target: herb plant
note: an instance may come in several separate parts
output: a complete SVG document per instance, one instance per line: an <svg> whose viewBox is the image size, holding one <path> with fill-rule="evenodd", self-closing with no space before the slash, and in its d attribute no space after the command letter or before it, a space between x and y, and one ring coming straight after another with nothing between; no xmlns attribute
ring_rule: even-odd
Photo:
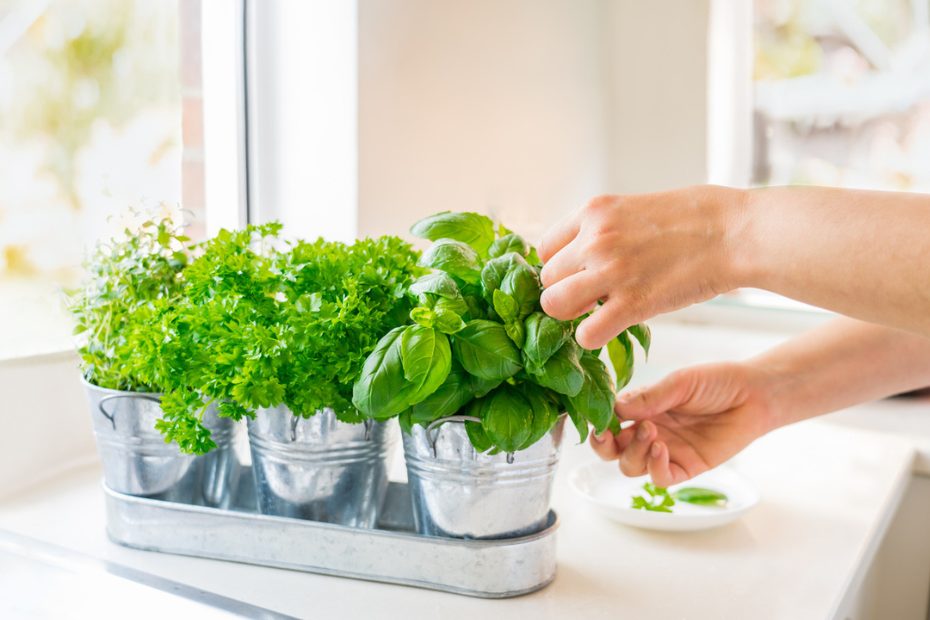
<svg viewBox="0 0 930 620"><path fill-rule="evenodd" d="M157 428L187 452L204 453L215 446L202 419L209 405L215 405L219 416L232 418L253 417L258 409L285 405L295 414L307 418L323 408L332 408L340 421L357 422L363 420L351 404L351 388L364 360L384 331L402 323L411 306L403 291L418 271L414 249L397 238L365 239L349 245L321 240L311 243L299 240L286 249L278 238L281 226L274 223L233 232L225 231L198 247L199 256L185 269L185 285L179 302L161 315L151 334L156 354L150 366L151 375L168 388L162 402L164 415Z"/></svg>
<svg viewBox="0 0 930 620"><path fill-rule="evenodd" d="M353 403L362 414L377 421L397 417L405 430L455 414L467 414L481 421L464 423L471 442L477 450L513 452L527 448L551 430L563 412L567 412L584 441L590 424L600 433L617 421L613 413L616 388L625 386L633 372L632 338L648 349L651 335L644 324L624 332L607 347L615 373L616 385L597 351L582 350L574 340L575 322L556 321L540 310L540 263L535 250L518 235L480 214L443 212L420 221L411 228L412 234L432 241L419 263L431 271L413 281L405 290L414 305L407 324L393 328L382 337L366 360L353 391Z"/></svg>
<svg viewBox="0 0 930 620"><path fill-rule="evenodd" d="M69 310L76 322L75 331L79 338L78 350L83 375L89 383L102 388L142 392L162 392L167 387L149 372L149 364L154 354L149 333L151 326L165 310L176 304L183 290L182 272L189 262L189 240L170 219L144 221L137 233L127 229L119 236L106 243L99 244L85 265L88 274L81 286L69 295Z"/></svg>

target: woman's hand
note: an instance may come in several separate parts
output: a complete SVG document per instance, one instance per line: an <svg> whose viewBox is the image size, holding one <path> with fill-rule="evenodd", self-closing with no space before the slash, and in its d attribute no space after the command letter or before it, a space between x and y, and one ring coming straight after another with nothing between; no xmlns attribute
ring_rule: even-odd
<svg viewBox="0 0 930 620"><path fill-rule="evenodd" d="M609 432L591 438L592 448L605 460L619 460L620 471L628 476L650 475L655 484L665 487L685 481L728 460L757 438L779 425L773 375L750 363L724 363L699 366L677 371L652 387L625 393L619 398L615 410L621 421L632 420L637 423L614 436Z"/></svg>
<svg viewBox="0 0 930 620"><path fill-rule="evenodd" d="M545 289L541 301L543 309L556 319L571 320L589 311L600 301L603 305L579 325L576 337L580 345L588 349L599 348L627 327L656 315L708 299L742 284L734 273L733 231L740 226L744 192L722 187L703 186L662 193L630 196L604 196L596 199L549 232L540 244L539 253L545 264L541 276Z"/></svg>

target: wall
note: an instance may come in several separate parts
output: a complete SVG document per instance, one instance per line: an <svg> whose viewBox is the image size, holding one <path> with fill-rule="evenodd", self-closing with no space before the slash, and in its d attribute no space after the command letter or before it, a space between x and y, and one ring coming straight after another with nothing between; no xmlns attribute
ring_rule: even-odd
<svg viewBox="0 0 930 620"><path fill-rule="evenodd" d="M411 221L440 209L484 211L496 215L535 240L550 224L598 193L645 191L703 181L705 173L705 46L708 0L470 0L359 0L359 235L404 234Z"/></svg>
<svg viewBox="0 0 930 620"><path fill-rule="evenodd" d="M531 236L543 233L543 225L606 186L606 56L601 25L605 8L601 0L469 0L359 0L359 118L360 156L359 234L405 233L412 220L441 209L485 211L499 216Z"/></svg>
<svg viewBox="0 0 930 620"><path fill-rule="evenodd" d="M609 32L610 77L609 174L611 192L646 192L704 182L706 178L706 155L707 31L709 4L708 0L617 0L609 2L605 24Z"/></svg>

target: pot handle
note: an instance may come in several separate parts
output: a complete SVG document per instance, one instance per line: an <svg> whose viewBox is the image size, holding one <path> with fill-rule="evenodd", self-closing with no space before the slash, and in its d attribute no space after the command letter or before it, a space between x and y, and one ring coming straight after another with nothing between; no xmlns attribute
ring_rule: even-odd
<svg viewBox="0 0 930 620"><path fill-rule="evenodd" d="M109 420L114 431L116 430L115 413L109 413L104 406L106 402L122 398L136 398L160 404L160 399L153 396L141 394L111 394L101 399L98 404L99 411L105 418Z"/></svg>
<svg viewBox="0 0 930 620"><path fill-rule="evenodd" d="M437 458L436 442L438 438L438 427L447 422L475 422L480 423L481 419L475 416L463 415L453 415L435 420L428 425L426 429L427 439L431 447L433 458Z"/></svg>

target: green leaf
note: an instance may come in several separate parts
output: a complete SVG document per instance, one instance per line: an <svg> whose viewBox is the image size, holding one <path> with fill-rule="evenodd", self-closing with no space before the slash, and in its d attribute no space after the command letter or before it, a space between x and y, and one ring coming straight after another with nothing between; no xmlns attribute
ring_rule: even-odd
<svg viewBox="0 0 930 620"><path fill-rule="evenodd" d="M568 397L570 411L574 411L593 425L597 433L603 433L615 416L614 412L615 394L610 376L602 361L588 351L581 356L580 362L585 374L585 381L581 390L576 396Z"/></svg>
<svg viewBox="0 0 930 620"><path fill-rule="evenodd" d="M433 421L440 418L456 414L474 398L474 389L472 383L472 378L458 363L453 361L448 375L442 385L425 399L413 405L410 410L411 418L414 423L426 426Z"/></svg>
<svg viewBox="0 0 930 620"><path fill-rule="evenodd" d="M586 380L586 373L580 362L580 348L570 339L540 368L531 370L531 380L541 386L551 389L556 392L571 397L577 396L585 384Z"/></svg>
<svg viewBox="0 0 930 620"><path fill-rule="evenodd" d="M519 317L520 308L514 297L499 289L493 291L493 306L495 311L505 323L517 320Z"/></svg>
<svg viewBox="0 0 930 620"><path fill-rule="evenodd" d="M516 374L521 368L520 353L508 336L503 325L489 320L474 320L467 323L466 327L453 336L453 350L456 358L467 372L481 379L502 381Z"/></svg>
<svg viewBox="0 0 930 620"><path fill-rule="evenodd" d="M465 323L459 314L453 310L440 307L437 307L435 314L435 328L448 335L454 334L464 329Z"/></svg>
<svg viewBox="0 0 930 620"><path fill-rule="evenodd" d="M495 240L491 245L487 255L492 258L501 256L510 252L514 252L525 257L529 254L529 247L525 240L518 235L512 233L508 233Z"/></svg>
<svg viewBox="0 0 930 620"><path fill-rule="evenodd" d="M702 506L725 507L728 501L728 497L724 493L710 489L697 487L684 487L675 491L672 496L675 500Z"/></svg>
<svg viewBox="0 0 930 620"><path fill-rule="evenodd" d="M559 350L571 337L571 323L558 321L542 312L535 312L526 318L525 323L526 338L523 350L525 361L528 368L541 368L555 352Z"/></svg>
<svg viewBox="0 0 930 620"><path fill-rule="evenodd" d="M567 406L566 409L570 420L571 420L577 431L579 436L579 443L584 443L587 439L589 432L589 427L588 422L583 415L576 411L571 406Z"/></svg>
<svg viewBox="0 0 930 620"><path fill-rule="evenodd" d="M634 358L632 345L627 332L621 332L616 338L608 342L607 349L609 357L615 373L617 389L621 389L628 384L633 374Z"/></svg>
<svg viewBox="0 0 930 620"><path fill-rule="evenodd" d="M481 278L481 267L478 255L472 247L462 242L451 239L440 239L430 246L420 259L420 265L429 268L441 270L467 283L479 283Z"/></svg>
<svg viewBox="0 0 930 620"><path fill-rule="evenodd" d="M493 291L499 289L506 275L516 266L524 267L527 269L533 269L526 261L523 257L516 253L512 252L488 260L484 265L481 271L480 278L485 298L489 300L493 300Z"/></svg>
<svg viewBox="0 0 930 620"><path fill-rule="evenodd" d="M509 295L516 301L519 308L519 318L522 319L539 309L539 301L541 293L541 286L537 270L524 262L513 264L502 280L500 286L500 290Z"/></svg>
<svg viewBox="0 0 930 620"><path fill-rule="evenodd" d="M517 347L522 347L525 342L525 329L523 323L518 320L506 322L504 326L507 334Z"/></svg>
<svg viewBox="0 0 930 620"><path fill-rule="evenodd" d="M645 497L641 495L632 497L631 502L631 508L656 512L672 513L671 509L675 504L675 500L665 488L657 486L650 482L647 482L642 486L648 497Z"/></svg>
<svg viewBox="0 0 930 620"><path fill-rule="evenodd" d="M529 435L519 449L527 449L545 436L555 425L558 421L559 411L554 401L547 397L545 393L536 389L530 384L523 384L520 388L522 394L529 404L532 415L531 429Z"/></svg>
<svg viewBox="0 0 930 620"><path fill-rule="evenodd" d="M410 319L416 323L424 327L431 328L433 327L436 319L435 313L431 309L422 307L416 307L411 310L409 314Z"/></svg>
<svg viewBox="0 0 930 620"><path fill-rule="evenodd" d="M409 397L412 390L405 374L401 353L402 337L408 328L403 326L392 329L380 340L365 361L361 374L354 385L352 402L356 408L368 417L378 420L386 420L403 412L410 406Z"/></svg>
<svg viewBox="0 0 930 620"><path fill-rule="evenodd" d="M643 349L646 356L648 358L652 337L651 330L648 325L644 323L640 323L632 326L626 330L630 334L637 340Z"/></svg>
<svg viewBox="0 0 930 620"><path fill-rule="evenodd" d="M469 245L479 254L485 255L495 238L493 221L486 216L470 212L451 212L447 211L430 216L419 221L411 227L411 233L415 236L433 241L445 238L456 240Z"/></svg>
<svg viewBox="0 0 930 620"><path fill-rule="evenodd" d="M505 452L513 452L518 450L530 436L532 428L530 424L532 411L529 403L518 390L504 383L485 398L490 400L483 411L482 424L488 437L496 447Z"/></svg>
<svg viewBox="0 0 930 620"><path fill-rule="evenodd" d="M401 359L405 377L411 386L405 401L410 405L416 404L430 395L446 380L451 368L451 351L447 336L439 331L419 325L406 327L401 336Z"/></svg>
<svg viewBox="0 0 930 620"><path fill-rule="evenodd" d="M485 431L481 422L466 421L464 425L471 444L477 452L482 453L489 451L495 446ZM490 402L486 399L480 399L475 401L469 409L468 415L483 419L483 409Z"/></svg>

